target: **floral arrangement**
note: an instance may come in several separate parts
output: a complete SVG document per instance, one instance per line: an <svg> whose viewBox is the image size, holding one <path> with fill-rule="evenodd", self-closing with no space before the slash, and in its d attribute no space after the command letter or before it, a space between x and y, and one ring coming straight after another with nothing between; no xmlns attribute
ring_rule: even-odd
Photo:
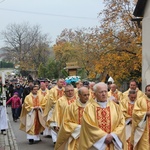
<svg viewBox="0 0 150 150"><path fill-rule="evenodd" d="M73 84L73 85L80 80L80 76L67 76L69 77L65 78L65 82L68 84Z"/></svg>

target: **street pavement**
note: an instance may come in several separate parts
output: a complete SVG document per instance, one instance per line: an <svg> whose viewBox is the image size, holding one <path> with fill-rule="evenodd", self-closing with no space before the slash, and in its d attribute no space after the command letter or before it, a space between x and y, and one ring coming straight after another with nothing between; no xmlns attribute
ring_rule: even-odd
<svg viewBox="0 0 150 150"><path fill-rule="evenodd" d="M42 149L47 150L53 150L54 148L54 146L51 138L49 137L45 137L42 135L41 134L41 139L42 141L38 143L30 145L29 144L27 139L26 138L26 133L20 130L19 129L20 121L18 120L17 122L13 122L11 111L11 108L9 107L7 107L7 109L9 121L11 125L12 130L14 134L15 140L18 147L18 149L17 148L12 150L42 150Z"/></svg>
<svg viewBox="0 0 150 150"><path fill-rule="evenodd" d="M16 139L13 132L10 122L8 120L8 131L7 129L5 134L0 133L0 150L18 150L18 147L16 143Z"/></svg>

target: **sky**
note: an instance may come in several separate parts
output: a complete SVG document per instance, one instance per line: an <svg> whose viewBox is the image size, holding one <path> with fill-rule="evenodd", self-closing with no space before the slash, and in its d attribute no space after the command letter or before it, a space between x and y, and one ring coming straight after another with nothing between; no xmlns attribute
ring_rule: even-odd
<svg viewBox="0 0 150 150"><path fill-rule="evenodd" d="M54 43L58 35L60 35L63 29L67 28L70 29L75 29L84 27L89 28L87 27L92 27L99 26L99 24L98 13L103 9L103 5L102 0L0 0L0 32L6 29L7 25L15 23L20 24L27 22L32 26L35 25L40 25L42 33L46 33L50 36L53 43ZM0 36L0 48L4 46L3 39L2 40Z"/></svg>

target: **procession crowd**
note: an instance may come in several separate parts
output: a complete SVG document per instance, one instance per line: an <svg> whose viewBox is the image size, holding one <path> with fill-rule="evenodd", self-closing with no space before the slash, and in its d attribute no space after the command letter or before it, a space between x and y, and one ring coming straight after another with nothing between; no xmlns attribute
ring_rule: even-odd
<svg viewBox="0 0 150 150"><path fill-rule="evenodd" d="M55 150L121 150L150 150L150 85L146 85L144 93L139 89L135 80L130 81L128 90L124 92L119 91L115 83L108 84L103 82L98 82L98 83L86 81L82 82L81 80L77 81L74 86L71 84L67 84L64 79L61 78L56 81L52 81L44 80L34 84L33 80L28 80L28 84L23 86L20 81L14 85L10 83L8 88L7 107L11 102L12 112L12 116L15 123L20 118L20 129L26 133L30 145L41 141L41 136L51 136L53 141ZM7 128L5 117L2 115L0 122L1 132L4 132Z"/></svg>

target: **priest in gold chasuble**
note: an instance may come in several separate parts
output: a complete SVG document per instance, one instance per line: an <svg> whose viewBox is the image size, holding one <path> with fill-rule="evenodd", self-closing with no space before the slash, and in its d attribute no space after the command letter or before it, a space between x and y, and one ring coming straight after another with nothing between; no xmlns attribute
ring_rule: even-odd
<svg viewBox="0 0 150 150"><path fill-rule="evenodd" d="M56 103L58 99L64 95L64 86L63 88L64 84L64 79L58 79L57 84L58 85L56 85L51 89L49 91L45 96L46 102L47 102L46 105L44 112L45 119L46 118L47 118L49 114L51 117L51 114Z"/></svg>
<svg viewBox="0 0 150 150"><path fill-rule="evenodd" d="M131 80L129 84L129 89L123 93L123 99L128 97L128 94L130 90L135 90L137 93L137 99L138 99L144 96L144 93L140 90L139 89L135 80Z"/></svg>
<svg viewBox="0 0 150 150"><path fill-rule="evenodd" d="M129 97L125 99L120 102L120 106L122 111L125 118L126 126L126 134L127 146L127 150L132 150L132 146L130 142L131 133L132 123L132 114L134 106L134 104L136 100L137 94L135 90L130 90L128 96Z"/></svg>
<svg viewBox="0 0 150 150"><path fill-rule="evenodd" d="M49 90L47 88L45 83L43 82L41 82L40 85L40 89L38 91L38 95L44 98L45 98L45 97L49 92ZM43 134L44 136L51 135L51 131L47 126L43 132ZM45 100L47 104L47 99L45 99ZM46 117L44 118L45 120L46 122Z"/></svg>
<svg viewBox="0 0 150 150"><path fill-rule="evenodd" d="M135 101L132 117L132 126L131 139L131 143L133 146L133 150L150 150L150 84L145 87L145 97L144 95L141 99L137 99L136 103Z"/></svg>
<svg viewBox="0 0 150 150"><path fill-rule="evenodd" d="M88 88L84 87L80 87L82 88L79 88L78 93L79 99L78 99L73 103L67 107L64 113L62 124L58 133L58 136L57 141L55 146L55 150L66 150L64 149L71 150L78 150L79 141L81 125L83 112L86 105L87 105L89 98L89 92Z"/></svg>
<svg viewBox="0 0 150 150"><path fill-rule="evenodd" d="M50 119L54 110L55 105L59 98L61 98L64 94L64 79L60 79L62 78L58 79L57 83L58 84L53 87L53 89L52 87L46 95L44 99L46 100L46 106L44 112L44 118L46 121L49 120L49 117ZM55 141L55 135L51 129L50 130L48 125L47 127L50 131L52 136L52 139L54 139L53 141Z"/></svg>
<svg viewBox="0 0 150 150"><path fill-rule="evenodd" d="M66 85L64 93L65 93L64 96L63 96L57 101L53 111L52 116L47 118L47 126L49 126L52 130L51 129L52 137L53 142L56 142L57 138L57 132L58 132L62 122L64 111L67 106L76 101L76 96L74 92L74 88L73 85Z"/></svg>
<svg viewBox="0 0 150 150"><path fill-rule="evenodd" d="M119 105L118 105L114 102L110 100L107 100L108 94L107 96L108 89L107 85L105 83L101 82L96 84L95 84L93 88L95 95L95 101L92 102L88 104L87 105L84 110L83 115L83 120L82 120L80 136L79 143L79 150L127 150L126 144L125 129L125 120L122 112Z"/></svg>
<svg viewBox="0 0 150 150"><path fill-rule="evenodd" d="M47 96L45 95L48 94L49 90L46 88L46 84L43 82L41 82L40 85L40 89L38 90L38 94L43 96L43 97Z"/></svg>
<svg viewBox="0 0 150 150"><path fill-rule="evenodd" d="M45 122L43 118L43 113L45 106L46 102L43 97L43 96L37 94L38 88L37 86L33 86L31 89L31 93L25 97L24 103L23 105L21 114L20 119L21 123L20 124L20 130L22 130L27 133L27 139L28 139L30 144L33 144L34 141L40 141L40 133L44 130L45 126Z"/></svg>

